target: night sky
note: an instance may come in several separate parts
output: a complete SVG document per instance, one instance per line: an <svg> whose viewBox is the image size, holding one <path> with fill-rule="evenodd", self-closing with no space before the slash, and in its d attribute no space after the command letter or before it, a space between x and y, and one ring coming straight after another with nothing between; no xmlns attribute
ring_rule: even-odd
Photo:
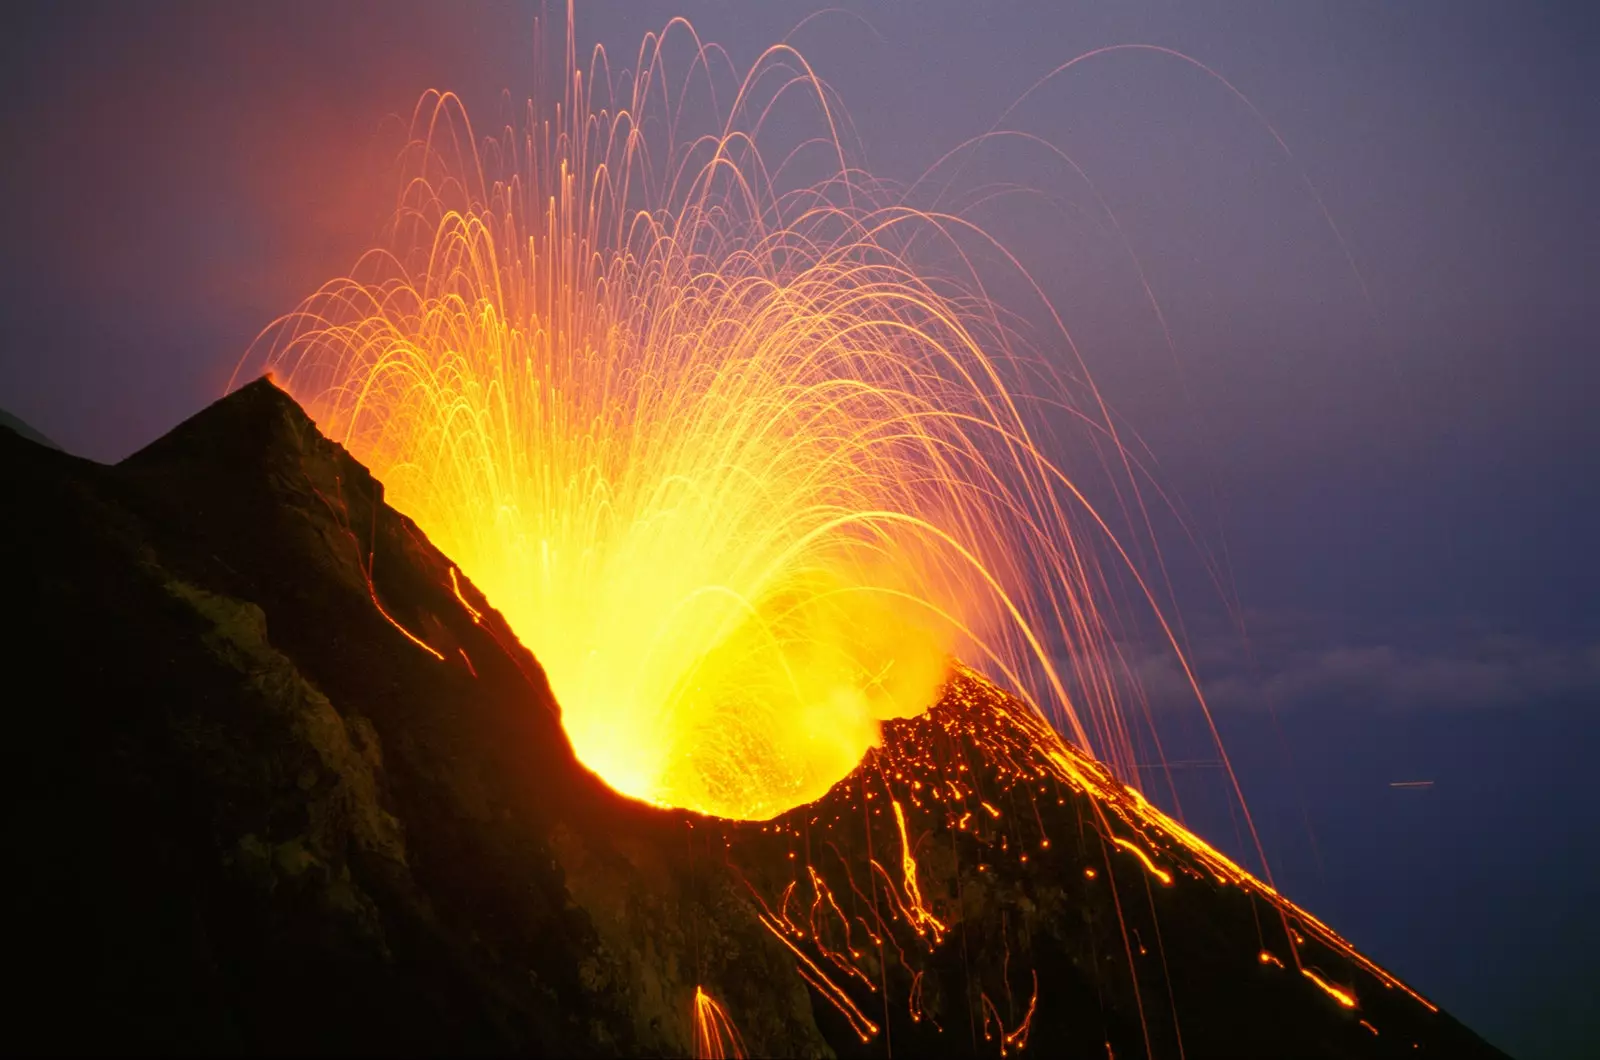
<svg viewBox="0 0 1600 1060"><path fill-rule="evenodd" d="M1226 551L1249 636L1227 629L1218 594L1178 574L1194 652L1282 889L1514 1056L1574 1056L1600 1040L1595 1004L1600 801L1590 776L1600 744L1600 414L1593 299L1600 272L1600 88L1591 69L1600 41L1589 6L1445 3L1115 4L842 3L790 37L844 101L871 171L910 184L948 151L986 130L1041 77L1071 58L1111 43L1160 44L1207 64L1252 101L1260 116L1196 66L1154 51L1119 51L1089 59L1031 92L1004 122L1057 144L1085 171L1140 261L1172 333L1169 351L1128 256L1084 181L1019 140L994 143L971 171L1048 193L1005 197L973 212L1026 262L1061 310L1108 400L1160 458L1160 479L1189 502L1203 543ZM416 98L430 86L458 91L481 130L494 130L534 88L533 5L352 4L9 6L0 18L0 210L0 405L76 454L115 461L220 395L253 336L373 243L394 201L394 157ZM744 68L813 7L679 1L582 5L579 50L603 42L616 66L631 65L641 34L682 13ZM1157 704L1174 683L1171 667L1152 657L1145 682Z"/></svg>

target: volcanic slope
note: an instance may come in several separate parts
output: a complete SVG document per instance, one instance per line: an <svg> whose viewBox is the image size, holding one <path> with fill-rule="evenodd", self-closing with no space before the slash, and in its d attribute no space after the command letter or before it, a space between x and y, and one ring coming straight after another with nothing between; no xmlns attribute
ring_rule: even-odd
<svg viewBox="0 0 1600 1060"><path fill-rule="evenodd" d="M1 533L10 565L8 837L11 909L8 1044L19 1052L482 1053L681 1055L738 1047L753 1055L978 1055L1247 1057L1500 1056L1317 922L1233 866L1052 734L1027 707L959 667L927 716L886 726L884 744L823 799L768 822L728 822L645 806L617 795L575 761L542 671L483 595L383 499L382 486L268 380L245 386L115 467L92 464L0 430L0 473L10 505Z"/></svg>

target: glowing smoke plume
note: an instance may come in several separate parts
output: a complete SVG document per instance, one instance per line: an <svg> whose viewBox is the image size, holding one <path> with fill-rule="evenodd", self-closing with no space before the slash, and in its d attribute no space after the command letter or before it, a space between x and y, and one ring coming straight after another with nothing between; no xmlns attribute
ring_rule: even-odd
<svg viewBox="0 0 1600 1060"><path fill-rule="evenodd" d="M415 112L412 163L390 242L268 331L257 351L330 437L340 440L386 484L389 498L477 583L547 670L577 755L620 792L727 817L766 818L820 796L879 741L879 721L927 709L956 654L1050 709L1079 742L1116 763L1130 741L1115 705L1097 567L1074 526L1102 526L1044 454L1037 423L1017 396L1019 380L1051 377L1023 364L1013 337L971 269L932 274L921 257L962 263L962 247L984 237L959 220L903 206L846 165L828 93L793 50L777 46L762 57L703 136L682 135L684 71L668 76L660 38L646 38L634 76L613 84L602 54L582 73L570 42L562 105L479 145L455 97L429 93ZM796 93L812 101L821 135L771 167L758 149L766 114ZM1050 660L1058 652L1073 660L1080 702L1070 703ZM786 189L786 172L824 164L831 176ZM705 77L717 53L695 42L688 75ZM1042 396L1071 407L1074 397L1059 388Z"/></svg>

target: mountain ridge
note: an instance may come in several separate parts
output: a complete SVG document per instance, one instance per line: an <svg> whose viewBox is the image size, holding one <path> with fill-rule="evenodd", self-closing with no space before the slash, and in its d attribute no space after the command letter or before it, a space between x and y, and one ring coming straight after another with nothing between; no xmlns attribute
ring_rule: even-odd
<svg viewBox="0 0 1600 1060"><path fill-rule="evenodd" d="M1330 930L1253 881L1246 885L1041 724L1027 707L963 671L928 715L886 725L883 745L823 799L767 822L729 822L646 806L615 794L574 758L542 668L468 578L383 500L383 486L270 381L258 379L110 468L0 435L0 471L20 509L2 533L17 566L23 630L8 644L20 671L44 676L45 694L16 715L26 759L10 778L13 834L30 857L10 874L28 915L16 949L33 974L17 999L19 1043L40 1051L431 1052L683 1055L693 1051L702 989L756 1055L966 1054L1261 1056L1502 1055L1355 953L1321 937Z"/></svg>
<svg viewBox="0 0 1600 1060"><path fill-rule="evenodd" d="M32 442L51 449L61 450L60 446L43 434L21 419L0 408L0 427L7 429Z"/></svg>

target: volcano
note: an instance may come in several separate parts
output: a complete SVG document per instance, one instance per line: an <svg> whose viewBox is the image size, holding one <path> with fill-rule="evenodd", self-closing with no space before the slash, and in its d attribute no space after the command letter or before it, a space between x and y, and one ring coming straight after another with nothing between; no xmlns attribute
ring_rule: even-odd
<svg viewBox="0 0 1600 1060"><path fill-rule="evenodd" d="M97 465L0 430L0 462L10 506L2 531L13 585L10 797L11 1047L25 1052L460 1053L594 1055L1246 1057L1495 1056L1502 1055L1286 898L1237 867L1050 730L1029 706L958 666L926 715L885 724L882 745L821 799L764 822L733 822L654 807L620 796L576 760L540 665L466 576L383 498L383 486L268 379L246 385L116 466Z"/></svg>

